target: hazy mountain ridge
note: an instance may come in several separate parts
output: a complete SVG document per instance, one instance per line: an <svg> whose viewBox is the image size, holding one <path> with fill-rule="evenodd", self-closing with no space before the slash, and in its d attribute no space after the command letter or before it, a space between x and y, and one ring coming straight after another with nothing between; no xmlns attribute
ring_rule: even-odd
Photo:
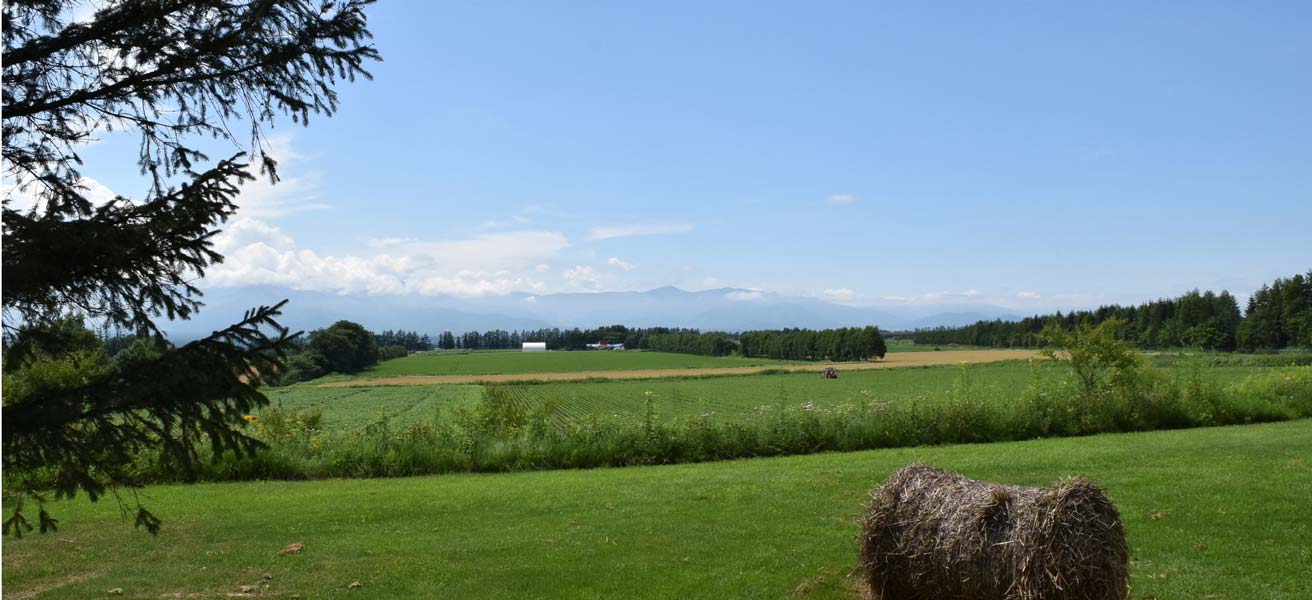
<svg viewBox="0 0 1312 600"><path fill-rule="evenodd" d="M588 327L610 324L637 326L674 326L733 331L791 327L827 328L831 327L877 325L886 330L968 324L982 319L1019 318L1012 310L986 305L886 308L851 307L815 298L786 296L735 288L689 291L667 286L643 292L636 291L534 295L524 294L468 299L445 296L378 296L338 295L265 286L209 289L203 299L206 305L192 320L171 322L165 329L172 338L187 339L201 336L239 320L244 311L255 306L290 299L281 322L293 330L312 330L342 319L356 321L373 330L406 329L434 335L443 330L533 329L553 327Z"/></svg>

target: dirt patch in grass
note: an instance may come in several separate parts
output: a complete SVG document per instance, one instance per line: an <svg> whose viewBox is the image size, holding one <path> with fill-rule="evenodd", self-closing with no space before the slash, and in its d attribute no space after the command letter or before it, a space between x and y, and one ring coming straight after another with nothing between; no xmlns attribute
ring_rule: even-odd
<svg viewBox="0 0 1312 600"><path fill-rule="evenodd" d="M655 369L480 375L402 376L344 381L323 384L317 387L348 387L363 386L501 383L533 381L580 381L592 379L647 379L698 376L747 375L781 371L796 372L814 372L818 375L825 367L833 367L841 373L845 371L884 368L993 362L1037 357L1036 353L1026 350L952 350L954 351L891 353L880 361L837 363L816 363L812 365L784 365L679 369Z"/></svg>

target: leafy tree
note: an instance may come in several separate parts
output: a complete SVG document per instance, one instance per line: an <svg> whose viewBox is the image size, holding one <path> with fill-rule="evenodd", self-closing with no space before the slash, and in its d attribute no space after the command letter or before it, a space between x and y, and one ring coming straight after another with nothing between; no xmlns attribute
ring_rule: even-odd
<svg viewBox="0 0 1312 600"><path fill-rule="evenodd" d="M344 373L354 373L376 364L379 359L379 349L372 334L361 325L353 322L342 320L327 328L315 331L310 334L307 346L308 351L322 356L326 363L324 371Z"/></svg>
<svg viewBox="0 0 1312 600"><path fill-rule="evenodd" d="M394 345L379 346L378 351L379 360L390 360L407 356L409 354L409 350L403 346L394 344Z"/></svg>
<svg viewBox="0 0 1312 600"><path fill-rule="evenodd" d="M1142 363L1132 346L1118 338L1118 329L1125 326L1125 321L1117 318L1112 318L1095 325L1079 324L1073 333L1056 322L1045 328L1040 337L1045 346L1039 352L1051 359L1068 361L1076 374L1086 399L1095 400L1109 386L1127 381L1141 371Z"/></svg>
<svg viewBox="0 0 1312 600"><path fill-rule="evenodd" d="M376 58L363 10L370 0L110 0L85 21L72 22L74 0L11 0L3 5L3 153L5 174L31 202L30 208L17 191L7 191L3 203L3 304L5 337L20 349L24 339L59 334L62 316L71 312L137 336L161 338L157 318L189 318L201 305L195 282L221 256L211 247L217 226L235 212L238 184L254 178L243 152L214 163L190 141L202 136L239 143L232 129L244 126L261 173L277 181L276 162L264 152L263 130L283 114L305 124L311 114L331 115L337 107L336 83L368 74L363 64ZM141 450L152 449L183 467L195 464L204 445L214 454L251 452L260 445L237 428L242 416L268 402L256 388L260 374L278 372L292 336L276 323L282 304L253 309L234 325L176 349L163 345L110 363L92 359L93 351L42 344L40 357L17 360L14 386L7 375L3 409L3 460L7 492L19 495L4 530L19 534L32 528L22 509L24 498L38 502L84 492L93 499L137 483L127 466ZM89 199L78 149L102 132L128 130L140 138L138 165L151 184L143 197L134 201L120 196L98 207ZM156 533L160 521L137 503L137 525ZM42 506L39 520L43 532L56 526Z"/></svg>

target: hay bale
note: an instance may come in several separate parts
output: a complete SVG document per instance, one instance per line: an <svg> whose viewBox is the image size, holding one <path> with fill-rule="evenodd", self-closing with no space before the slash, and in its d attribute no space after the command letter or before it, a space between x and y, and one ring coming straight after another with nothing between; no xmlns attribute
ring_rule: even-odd
<svg viewBox="0 0 1312 600"><path fill-rule="evenodd" d="M1125 600L1128 596L1128 552L1118 511L1095 484L1079 477L1062 481L1052 488L1032 488L975 481L955 473L913 464L894 473L873 493L860 538L860 575L864 596L872 600Z"/></svg>

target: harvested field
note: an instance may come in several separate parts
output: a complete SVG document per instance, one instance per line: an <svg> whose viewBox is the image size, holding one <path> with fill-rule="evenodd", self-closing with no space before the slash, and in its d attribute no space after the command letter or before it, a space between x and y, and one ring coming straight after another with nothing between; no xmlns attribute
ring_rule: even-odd
<svg viewBox="0 0 1312 600"><path fill-rule="evenodd" d="M959 350L959 351L892 353L881 361L844 363L818 363L806 365L795 365L670 369L615 370L477 375L403 376L333 382L319 385L322 387L352 387L357 386L504 383L527 381L577 381L593 379L652 379L677 377L757 374L768 370L773 371L818 372L827 367L833 367L841 371L914 366L924 366L966 363L980 363L1032 358L1038 355L1030 350Z"/></svg>

